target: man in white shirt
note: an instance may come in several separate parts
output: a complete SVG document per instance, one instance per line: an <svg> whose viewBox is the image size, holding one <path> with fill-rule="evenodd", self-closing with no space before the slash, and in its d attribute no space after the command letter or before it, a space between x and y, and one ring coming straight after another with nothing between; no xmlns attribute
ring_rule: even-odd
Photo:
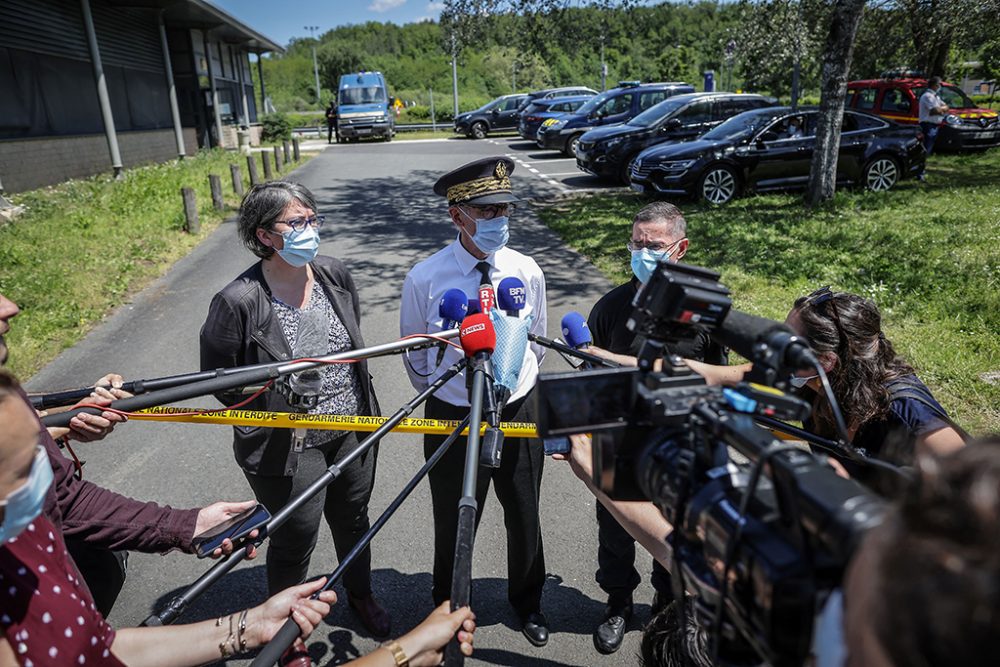
<svg viewBox="0 0 1000 667"><path fill-rule="evenodd" d="M924 137L924 145L927 156L932 153L939 127L948 111L949 107L943 101L938 94L941 87L941 78L933 75L928 82L928 87L919 100L919 109L918 114L919 124ZM922 171L918 176L918 180L924 180L924 174Z"/></svg>
<svg viewBox="0 0 1000 667"><path fill-rule="evenodd" d="M433 188L436 194L447 197L449 216L458 233L455 241L411 269L404 284L400 317L400 335L435 333L447 328L439 314L439 302L445 292L456 287L475 299L479 286L488 280L495 288L505 277L518 277L525 286L526 304L519 317L532 319L529 331L545 336L546 329L545 277L533 259L505 246L509 237L508 219L516 200L509 182L515 163L504 157L491 157L469 163L440 178ZM523 633L532 644L541 646L548 642L548 624L540 609L545 570L538 507L544 454L540 441L523 438L508 438L504 442L500 468L479 467L476 500L480 519L491 479L505 514L508 546L508 598L523 623ZM433 595L436 605L449 598L466 448L456 443L429 474L435 526L435 547ZM529 344L516 386L502 414L502 421L534 422L530 398L545 351L539 345ZM464 372L446 384L424 405L426 418L462 420L470 410ZM461 351L449 346L439 366L437 348L410 354L405 368L414 387L421 391L461 357ZM429 458L446 438L428 435L424 439L425 457Z"/></svg>

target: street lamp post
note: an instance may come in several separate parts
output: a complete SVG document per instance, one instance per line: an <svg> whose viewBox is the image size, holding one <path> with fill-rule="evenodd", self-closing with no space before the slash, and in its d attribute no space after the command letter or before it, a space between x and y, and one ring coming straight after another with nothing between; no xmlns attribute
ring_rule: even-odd
<svg viewBox="0 0 1000 667"><path fill-rule="evenodd" d="M314 68L316 99L318 105L322 106L320 85L317 60L317 53L315 37L315 33L319 30L319 26L305 26L304 29L309 31L314 41L312 48L312 53Z"/></svg>

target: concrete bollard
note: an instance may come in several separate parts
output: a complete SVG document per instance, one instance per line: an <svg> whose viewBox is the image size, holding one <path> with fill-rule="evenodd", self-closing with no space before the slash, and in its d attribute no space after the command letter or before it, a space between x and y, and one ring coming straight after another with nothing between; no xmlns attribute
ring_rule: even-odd
<svg viewBox="0 0 1000 667"><path fill-rule="evenodd" d="M185 231L192 234L197 234L201 231L195 192L193 188L182 188L181 190L185 219Z"/></svg>
<svg viewBox="0 0 1000 667"><path fill-rule="evenodd" d="M259 184L259 177L257 169L256 158L252 152L246 156L249 177L251 186Z"/></svg>
<svg viewBox="0 0 1000 667"><path fill-rule="evenodd" d="M270 157L269 153L265 149L261 154L264 170L265 181L269 181L273 180L273 174L272 167L270 161Z"/></svg>
<svg viewBox="0 0 1000 667"><path fill-rule="evenodd" d="M209 174L208 178L210 186L212 200L214 209L221 211L225 209L225 203L221 183L221 176L214 174Z"/></svg>
<svg viewBox="0 0 1000 667"><path fill-rule="evenodd" d="M284 164L291 164L291 157L290 146L289 142L286 140L282 142Z"/></svg>
<svg viewBox="0 0 1000 667"><path fill-rule="evenodd" d="M294 137L292 141L293 152L293 156L295 163L299 162L301 158L300 153L300 148L299 141L298 137Z"/></svg>
<svg viewBox="0 0 1000 667"><path fill-rule="evenodd" d="M280 173L283 169L281 147L275 144L274 149L274 154L275 172Z"/></svg>
<svg viewBox="0 0 1000 667"><path fill-rule="evenodd" d="M234 194L242 198L244 194L244 189L240 167L235 164L230 164L231 177Z"/></svg>

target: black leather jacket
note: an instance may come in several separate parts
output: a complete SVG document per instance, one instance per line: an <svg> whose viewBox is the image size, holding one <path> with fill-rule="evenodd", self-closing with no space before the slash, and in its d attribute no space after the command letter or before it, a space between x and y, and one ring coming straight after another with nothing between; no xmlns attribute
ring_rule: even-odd
<svg viewBox="0 0 1000 667"><path fill-rule="evenodd" d="M261 262L257 262L213 297L200 337L201 369L207 370L287 360L291 359L291 350L271 306L271 293L263 275ZM291 429L234 426L234 451L237 462L247 472L268 476L292 476L296 472L298 455L291 447ZM360 330L360 311L358 295L352 278L342 261L320 255L310 265L350 337L353 349L365 347ZM366 363L362 361L356 365L364 402L359 414L379 416L380 411ZM249 409L284 412L293 411L279 392L268 391L243 408ZM231 405L247 398L240 393L224 393L215 395L224 405Z"/></svg>

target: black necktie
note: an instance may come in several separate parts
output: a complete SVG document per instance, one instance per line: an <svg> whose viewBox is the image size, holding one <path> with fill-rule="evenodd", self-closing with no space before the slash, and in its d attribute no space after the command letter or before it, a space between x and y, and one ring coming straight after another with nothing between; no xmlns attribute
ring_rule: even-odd
<svg viewBox="0 0 1000 667"><path fill-rule="evenodd" d="M490 266L488 262L484 261L477 262L476 268L481 275L481 280L480 285L488 285L492 288L492 283L489 276Z"/></svg>

